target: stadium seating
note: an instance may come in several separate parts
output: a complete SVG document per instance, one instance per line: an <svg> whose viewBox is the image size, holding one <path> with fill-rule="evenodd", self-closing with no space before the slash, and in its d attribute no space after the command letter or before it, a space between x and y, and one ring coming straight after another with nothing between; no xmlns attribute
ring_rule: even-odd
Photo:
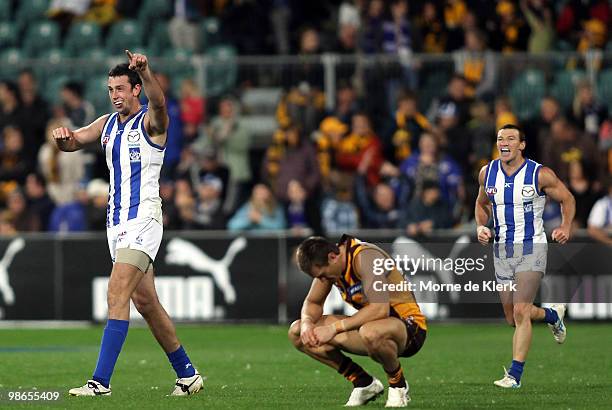
<svg viewBox="0 0 612 410"><path fill-rule="evenodd" d="M5 22L5 21L9 21L11 18L11 3L12 2L4 0L6 1L0 1L0 21Z"/></svg>
<svg viewBox="0 0 612 410"><path fill-rule="evenodd" d="M102 46L102 40L101 29L97 24L89 22L77 22L79 23L72 24L67 34L64 44L64 48L68 56L80 56L85 50Z"/></svg>
<svg viewBox="0 0 612 410"><path fill-rule="evenodd" d="M111 55L123 54L125 49L133 49L136 47L143 47L143 30L140 24L137 20L122 20L112 25L109 31L106 42L106 50Z"/></svg>
<svg viewBox="0 0 612 410"><path fill-rule="evenodd" d="M600 73L598 81L597 94L599 98L602 102L606 103L608 107L610 115L612 116L612 69L606 69Z"/></svg>
<svg viewBox="0 0 612 410"><path fill-rule="evenodd" d="M221 30L220 23L218 19L213 17L205 18L201 25L200 29L201 31L201 44L200 46L203 51L206 51L210 48L221 44L222 42Z"/></svg>
<svg viewBox="0 0 612 410"><path fill-rule="evenodd" d="M160 56L167 50L172 48L172 46L168 31L168 27L167 23L163 22L157 22L149 35L149 41L147 45L150 52L152 56Z"/></svg>
<svg viewBox="0 0 612 410"><path fill-rule="evenodd" d="M17 46L17 35L15 26L13 23L6 21L0 21L0 50Z"/></svg>
<svg viewBox="0 0 612 410"><path fill-rule="evenodd" d="M41 63L34 66L33 69L41 83L46 83L53 80L57 77L64 76L68 76L73 69L75 69L72 64L67 64L66 57L64 50L60 48L52 48L45 51L39 56Z"/></svg>
<svg viewBox="0 0 612 410"><path fill-rule="evenodd" d="M585 77L585 72L581 70L570 70L572 71L561 70L556 73L549 93L558 100L562 108L567 109L572 103L574 97L576 84L581 79Z"/></svg>
<svg viewBox="0 0 612 410"><path fill-rule="evenodd" d="M26 55L30 57L36 57L42 54L46 50L60 46L60 29L56 22L49 21L45 21L43 22L35 23L29 26L26 32L23 44L23 50Z"/></svg>
<svg viewBox="0 0 612 410"><path fill-rule="evenodd" d="M22 0L18 2L19 6L16 12L15 20L18 33L22 34L24 30L34 22L44 20L45 18L45 14L49 5L49 0ZM2 3L10 3L9 1L5 0Z"/></svg>
<svg viewBox="0 0 612 410"><path fill-rule="evenodd" d="M138 15L138 20L145 29L148 32L152 31L158 23L166 20L173 10L171 8L173 3L166 0L144 0L140 8Z"/></svg>
<svg viewBox="0 0 612 410"><path fill-rule="evenodd" d="M21 50L17 48L9 48L11 49L6 49L0 52L0 78L4 79L8 79L15 80L15 78L18 74L23 65L23 56Z"/></svg>
<svg viewBox="0 0 612 410"><path fill-rule="evenodd" d="M234 47L225 45L220 45L206 49L206 56L215 61L206 65L206 94L210 96L218 96L227 92L235 86L237 75L237 66L234 60L236 56L237 52Z"/></svg>
<svg viewBox="0 0 612 410"><path fill-rule="evenodd" d="M512 83L509 90L509 96L512 102L513 110L520 120L525 120L531 117L538 111L540 100L546 95L546 87L544 74L541 70L535 69L527 69L517 76Z"/></svg>
<svg viewBox="0 0 612 410"><path fill-rule="evenodd" d="M85 99L92 103L96 110L96 114L103 114L112 110L108 92L108 76L106 74L89 78L86 83Z"/></svg>
<svg viewBox="0 0 612 410"><path fill-rule="evenodd" d="M53 104L58 104L61 100L61 96L60 92L62 88L65 84L72 79L65 75L57 75L46 79L44 88L42 92L44 98L49 102Z"/></svg>

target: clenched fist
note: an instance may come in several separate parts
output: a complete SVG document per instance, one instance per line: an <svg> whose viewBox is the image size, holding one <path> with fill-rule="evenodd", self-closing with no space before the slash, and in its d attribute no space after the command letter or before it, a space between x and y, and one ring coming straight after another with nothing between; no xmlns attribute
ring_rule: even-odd
<svg viewBox="0 0 612 410"><path fill-rule="evenodd" d="M54 129L52 133L55 140L58 141L65 141L73 139L73 131L65 127L60 127L55 129Z"/></svg>
<svg viewBox="0 0 612 410"><path fill-rule="evenodd" d="M492 234L489 228L485 226L482 225L477 227L477 237L479 242L483 245L487 245L492 237Z"/></svg>

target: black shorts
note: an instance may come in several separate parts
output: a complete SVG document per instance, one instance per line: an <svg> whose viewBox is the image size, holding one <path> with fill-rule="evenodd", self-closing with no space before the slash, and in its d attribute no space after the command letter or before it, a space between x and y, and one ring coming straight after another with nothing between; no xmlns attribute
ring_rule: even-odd
<svg viewBox="0 0 612 410"><path fill-rule="evenodd" d="M403 351L399 356L402 357L410 357L416 354L420 350L423 345L425 341L427 332L416 324L416 323L403 320L404 325L405 324L407 332L407 338L406 345Z"/></svg>

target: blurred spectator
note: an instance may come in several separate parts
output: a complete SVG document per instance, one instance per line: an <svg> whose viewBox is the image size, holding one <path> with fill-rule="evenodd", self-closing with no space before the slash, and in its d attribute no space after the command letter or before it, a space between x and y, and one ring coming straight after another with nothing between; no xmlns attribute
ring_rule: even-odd
<svg viewBox="0 0 612 410"><path fill-rule="evenodd" d="M407 0L393 0L390 2L391 20L383 21L383 33L382 50L384 53L397 55L399 60L399 65L393 65L390 72L387 75L386 81L388 104L389 112L395 108L397 97L397 91L403 88L416 89L418 85L418 78L413 66L413 29L408 18L408 4Z"/></svg>
<svg viewBox="0 0 612 410"><path fill-rule="evenodd" d="M582 52L597 49L601 50L605 47L607 36L607 26L600 20L594 18L584 22L584 30L581 32L578 44L577 51Z"/></svg>
<svg viewBox="0 0 612 410"><path fill-rule="evenodd" d="M308 198L307 193L300 181L294 179L290 181L287 187L287 196L286 208L287 228L291 230L293 234L300 235L304 235L313 233L316 234L321 232L321 219L319 211L319 204L316 198Z"/></svg>
<svg viewBox="0 0 612 410"><path fill-rule="evenodd" d="M181 106L174 96L172 92L170 80L166 74L156 71L155 76L164 94L169 121L164 159L161 175L170 177L174 175L176 167L180 159L181 152L184 144L183 125L181 117ZM145 100L147 96L142 93Z"/></svg>
<svg viewBox="0 0 612 410"><path fill-rule="evenodd" d="M249 0L228 2L220 16L221 23L220 26L222 37L227 40L231 44L238 48L239 54L246 55L254 55L269 54L271 51L268 40L272 35L268 14L269 7L261 7L260 2Z"/></svg>
<svg viewBox="0 0 612 410"><path fill-rule="evenodd" d="M235 215L230 219L227 226L230 231L251 230L262 231L284 229L286 225L284 213L282 209L277 203L270 188L263 184L257 184L253 189L251 197L249 201L239 208Z"/></svg>
<svg viewBox="0 0 612 410"><path fill-rule="evenodd" d="M421 16L417 19L417 29L420 39L421 46L418 51L429 53L442 53L446 51L447 35L444 24L435 1L426 1L423 5Z"/></svg>
<svg viewBox="0 0 612 410"><path fill-rule="evenodd" d="M592 138L586 136L577 130L575 125L562 116L553 121L551 128L551 136L544 150L543 163L550 167L557 175L561 181L568 185L569 183L569 168L571 163L577 161L582 163L586 174L589 175L598 176L598 155L597 148Z"/></svg>
<svg viewBox="0 0 612 410"><path fill-rule="evenodd" d="M338 25L340 30L343 25L349 25L355 27L355 29L359 29L361 24L361 10L365 2L362 0L343 0L339 8L338 13Z"/></svg>
<svg viewBox="0 0 612 410"><path fill-rule="evenodd" d="M601 126L608 117L608 109L607 105L596 100L592 86L588 80L584 80L578 84L574 100L572 105L570 118L578 125L580 129L584 131L596 141Z"/></svg>
<svg viewBox="0 0 612 410"><path fill-rule="evenodd" d="M229 168L219 161L219 153L210 146L200 150L195 147L196 161L190 170L190 175L184 175L185 180L189 178L194 189L206 179L214 177L220 189L220 199L222 202L226 199L228 191L228 187L231 176Z"/></svg>
<svg viewBox="0 0 612 410"><path fill-rule="evenodd" d="M357 207L353 202L353 192L352 179L348 174L342 173L334 173L331 179L332 189L330 195L324 199L321 206L322 224L324 232L328 235L341 232L354 231L359 228L359 215Z"/></svg>
<svg viewBox="0 0 612 410"><path fill-rule="evenodd" d="M358 110L358 104L356 91L348 82L344 81L340 83L336 92L336 103L333 109L326 114L335 117L347 126L350 124L352 117Z"/></svg>
<svg viewBox="0 0 612 410"><path fill-rule="evenodd" d="M451 211L447 202L442 198L439 187L435 181L429 180L423 184L422 190L418 196L411 202L408 211L408 216L406 220L406 232L411 237L430 234L435 229L447 229L452 227Z"/></svg>
<svg viewBox="0 0 612 410"><path fill-rule="evenodd" d="M60 25L63 35L67 32L68 28L75 18L83 17L87 12L91 4L91 0L52 0L47 11L47 16L51 19L56 21Z"/></svg>
<svg viewBox="0 0 612 410"><path fill-rule="evenodd" d="M86 215L88 230L93 231L101 231L106 229L107 219L107 213L109 190L109 184L105 181L101 179L94 179L87 184L86 191L88 202L87 201ZM167 211L164 207L164 213Z"/></svg>
<svg viewBox="0 0 612 410"><path fill-rule="evenodd" d="M444 22L448 36L448 41L446 45L446 51L451 52L462 47L463 45L463 28L464 22L468 17L468 10L465 1L461 0L446 0L444 7ZM472 14L470 17L474 17Z"/></svg>
<svg viewBox="0 0 612 410"><path fill-rule="evenodd" d="M14 236L17 232L14 221L14 217L12 213L8 210L0 210L0 236Z"/></svg>
<svg viewBox="0 0 612 410"><path fill-rule="evenodd" d="M8 125L12 125L22 129L27 119L25 116L21 107L19 91L15 83L6 80L0 81L0 132Z"/></svg>
<svg viewBox="0 0 612 410"><path fill-rule="evenodd" d="M54 119L49 122L46 133L47 141L41 148L38 155L38 166L46 182L48 192L54 203L61 205L75 201L77 192L81 182L85 177L86 154L82 151L68 152L60 151L56 144L52 133L53 129L63 126L70 126L68 119Z"/></svg>
<svg viewBox="0 0 612 410"><path fill-rule="evenodd" d="M604 172L608 174L612 174L612 119L608 119L602 124L599 135L599 140L598 145L603 161L604 166L603 168Z"/></svg>
<svg viewBox="0 0 612 410"><path fill-rule="evenodd" d="M182 179L178 179L175 184L175 191L174 202L178 215L178 229L189 230L199 229L200 227L196 220L196 201L189 181Z"/></svg>
<svg viewBox="0 0 612 410"><path fill-rule="evenodd" d="M363 21L361 44L361 48L365 53L370 54L378 53L382 50L383 35L383 25L385 9L385 3L381 0L370 0L367 6L366 14Z"/></svg>
<svg viewBox="0 0 612 410"><path fill-rule="evenodd" d="M348 126L336 117L327 117L321 122L319 130L312 134L312 138L315 143L317 151L317 158L320 170L321 178L321 185L324 192L330 191L331 183L330 179L332 171L335 166L335 152L340 142L348 131Z"/></svg>
<svg viewBox="0 0 612 410"><path fill-rule="evenodd" d="M574 161L569 164L569 183L568 188L575 198L576 204L576 211L574 221L574 225L578 228L585 228L587 225L587 220L591 209L597 198L597 193L593 190L591 181L594 179L586 176L582 163L578 161Z"/></svg>
<svg viewBox="0 0 612 410"><path fill-rule="evenodd" d="M196 207L194 219L199 225L201 229L225 229L225 216L223 212L223 197L224 183L221 178L213 173L205 173L196 187Z"/></svg>
<svg viewBox="0 0 612 410"><path fill-rule="evenodd" d="M293 64L285 70L284 74L285 82L285 88L290 89L293 87L303 87L307 86L311 89L316 90L322 90L324 79L323 69L317 57L321 52L320 36L318 31L313 27L307 27L301 30L298 57L299 63Z"/></svg>
<svg viewBox="0 0 612 410"><path fill-rule="evenodd" d="M306 134L310 134L317 128L325 113L325 95L318 89L313 89L307 82L303 82L297 87L291 88L288 93L282 96L276 111L276 118L281 128L286 128L292 124L297 124L301 126Z"/></svg>
<svg viewBox="0 0 612 410"><path fill-rule="evenodd" d="M417 95L410 91L401 93L397 103L397 109L393 118L387 126L387 130L384 136L384 150L385 158L391 159L394 164L399 164L412 154L412 151L417 148L419 139L422 132L430 130L431 126L425 116L418 111Z"/></svg>
<svg viewBox="0 0 612 410"><path fill-rule="evenodd" d="M320 184L320 171L317 159L316 150L310 140L304 137L298 126L290 126L282 135L281 139L274 142L267 150L262 173L264 179L271 187L276 197L283 201L288 201L288 186L291 180L300 181L308 199L315 194Z"/></svg>
<svg viewBox="0 0 612 410"><path fill-rule="evenodd" d="M608 176L606 180L607 195L597 201L593 207L588 218L588 233L594 240L607 245L612 246L612 177Z"/></svg>
<svg viewBox="0 0 612 410"><path fill-rule="evenodd" d="M180 88L181 90L180 101L181 119L183 123L183 135L187 143L190 143L196 140L198 136L198 127L205 122L206 106L206 102L200 93L197 85L192 78L182 80Z"/></svg>
<svg viewBox="0 0 612 410"><path fill-rule="evenodd" d="M526 50L529 37L529 28L523 19L518 17L516 7L514 2L509 0L502 0L497 3L496 10L500 20L498 32L497 47L493 48L498 49L504 53L509 53Z"/></svg>
<svg viewBox="0 0 612 410"><path fill-rule="evenodd" d="M179 211L175 203L175 186L174 180L166 178L160 178L160 196L162 201L163 217L163 223L164 229L171 230L179 229L180 223Z"/></svg>
<svg viewBox="0 0 612 410"><path fill-rule="evenodd" d="M2 132L3 142L0 152L0 182L7 183L24 185L27 174L33 170L33 165L29 158L25 153L24 141L22 133L20 129L12 125L7 125Z"/></svg>
<svg viewBox="0 0 612 410"><path fill-rule="evenodd" d="M23 121L20 125L23 133L26 150L25 151L32 161L35 159L40 147L44 142L45 131L47 123L50 117L50 112L48 103L39 95L37 82L33 72L29 68L21 71L18 77L18 86L20 95L21 107L20 109Z"/></svg>
<svg viewBox="0 0 612 410"><path fill-rule="evenodd" d="M555 38L554 17L554 13L548 0L520 0L520 4L521 10L525 17L529 26L530 30L527 49L528 53L541 53L551 51Z"/></svg>
<svg viewBox="0 0 612 410"><path fill-rule="evenodd" d="M369 150L373 150L373 157L367 172L367 180L370 185L375 185L379 179L379 172L384 160L382 153L382 145L380 139L373 131L367 114L360 112L353 115L351 132L340 141L336 153L336 163L339 169L343 171L350 172L356 171L365 153Z"/></svg>
<svg viewBox="0 0 612 410"><path fill-rule="evenodd" d="M459 119L457 107L452 101L439 107L436 124L437 126L436 130L439 134L440 138L440 145L446 152L451 157L460 165L463 173L467 173L473 164L475 160L472 147L472 139L466 128L459 123Z"/></svg>
<svg viewBox="0 0 612 410"><path fill-rule="evenodd" d="M173 15L168 24L168 31L173 47L185 49L195 52L199 51L200 46L199 42L200 38L200 27L199 23L202 16L201 9L200 9L202 1L196 0L173 0Z"/></svg>
<svg viewBox="0 0 612 410"><path fill-rule="evenodd" d="M562 6L556 21L556 28L557 32L560 36L573 43L576 39L579 32L582 31L583 23L591 19L595 19L601 22L606 27L610 22L610 15L611 17L610 6L607 0L569 0Z"/></svg>
<svg viewBox="0 0 612 410"><path fill-rule="evenodd" d="M93 122L95 118L95 109L91 103L83 99L83 85L77 82L70 81L64 85L61 91L61 97L65 114L69 118L73 128L81 128Z"/></svg>
<svg viewBox="0 0 612 410"><path fill-rule="evenodd" d="M494 54L486 48L486 43L484 33L479 30L470 30L465 32L465 47L454 53L455 65L455 71L463 75L468 83L468 87L466 91L466 95L489 100L495 95L496 73L496 59Z"/></svg>
<svg viewBox="0 0 612 410"><path fill-rule="evenodd" d="M513 113L511 101L508 97L503 95L500 95L496 97L494 106L496 129L499 129L505 125L508 124L518 125L518 119L514 113Z"/></svg>
<svg viewBox="0 0 612 410"><path fill-rule="evenodd" d="M481 101L477 101L471 106L470 113L472 118L467 125L467 129L473 140L473 145L474 165L471 170L471 174L466 174L466 180L471 175L471 180L477 180L480 169L488 163L492 159L493 153L497 150L494 141L496 130L495 120L491 112L489 105ZM477 196L468 194L466 195L468 199ZM529 139L528 146L531 145L531 139Z"/></svg>
<svg viewBox="0 0 612 410"><path fill-rule="evenodd" d="M391 186L385 182L380 182L371 189L372 194L371 196L367 185L366 174L373 152L369 151L364 156L358 169L358 173L355 177L355 193L357 203L361 212L362 225L364 228L377 229L395 229L400 227L400 220L404 219L403 211L408 198L409 191L405 185L401 186L397 194Z"/></svg>
<svg viewBox="0 0 612 410"><path fill-rule="evenodd" d="M426 181L433 181L437 183L441 193L441 195L445 202L456 205L463 200L463 179L461 170L457 163L448 156L439 152L438 148L438 144L434 135L430 133L423 133L419 142L419 150L414 153L401 164L400 169L402 173L407 176L412 186L413 197L420 197L422 193L424 185Z"/></svg>
<svg viewBox="0 0 612 410"><path fill-rule="evenodd" d="M88 228L86 210L82 203L78 202L73 202L60 205L58 205L53 211L50 218L49 231L56 232L75 232L86 231Z"/></svg>
<svg viewBox="0 0 612 410"><path fill-rule="evenodd" d="M527 138L527 145L524 153L527 157L532 158L541 163L544 155L544 150L550 137L552 123L561 113L561 109L559 103L554 97L546 96L540 101L540 109L537 117L531 119L526 122L523 127Z"/></svg>
<svg viewBox="0 0 612 410"><path fill-rule="evenodd" d="M28 210L26 199L21 189L17 188L7 195L7 208L11 213L15 229L19 232L29 232L40 231L42 227L40 217L29 209Z"/></svg>
<svg viewBox="0 0 612 410"><path fill-rule="evenodd" d="M49 224L50 216L55 206L53 202L47 193L43 177L37 173L31 173L26 177L25 190L25 194L27 201L27 206L30 212L35 215L40 222L40 227L42 230L46 230Z"/></svg>
<svg viewBox="0 0 612 410"><path fill-rule="evenodd" d="M434 99L428 113L428 118L435 118L439 107L446 104L451 103L455 104L460 125L466 125L470 117L470 107L473 101L473 99L467 96L467 90L468 84L465 78L460 74L454 73L449 81L447 88L447 94L438 99Z"/></svg>
<svg viewBox="0 0 612 410"><path fill-rule="evenodd" d="M238 109L237 102L228 97L223 97L219 103L219 115L213 119L205 134L198 139L194 145L214 148L219 155L219 161L228 166L230 173L230 178L227 197L224 207L226 213L231 213L236 207L247 199L249 194L248 186L252 177L249 156L249 150L251 142L251 136L249 131L242 122Z"/></svg>

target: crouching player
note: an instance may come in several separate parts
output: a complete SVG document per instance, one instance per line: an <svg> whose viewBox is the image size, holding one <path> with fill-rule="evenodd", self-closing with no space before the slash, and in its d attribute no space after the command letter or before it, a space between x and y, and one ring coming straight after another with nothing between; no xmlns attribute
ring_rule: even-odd
<svg viewBox="0 0 612 410"><path fill-rule="evenodd" d="M389 386L387 407L405 407L411 399L408 394L409 386L404 376L399 358L412 356L420 350L426 338L426 321L411 291L389 291L389 285L400 285L404 283L404 277L398 269L384 270L381 261L391 257L379 247L345 235L337 245L322 237L310 237L300 244L297 251L297 260L300 269L313 278L310 290L304 301L301 313L301 319L293 322L289 330L289 339L297 349L326 365L330 366L352 383L354 387L346 406L357 406L365 404L382 394L384 390L382 383L345 355L343 351L359 355L367 355L381 364L388 377ZM344 300L359 311L352 316L334 315L323 315L323 306L333 284L339 289Z"/></svg>

